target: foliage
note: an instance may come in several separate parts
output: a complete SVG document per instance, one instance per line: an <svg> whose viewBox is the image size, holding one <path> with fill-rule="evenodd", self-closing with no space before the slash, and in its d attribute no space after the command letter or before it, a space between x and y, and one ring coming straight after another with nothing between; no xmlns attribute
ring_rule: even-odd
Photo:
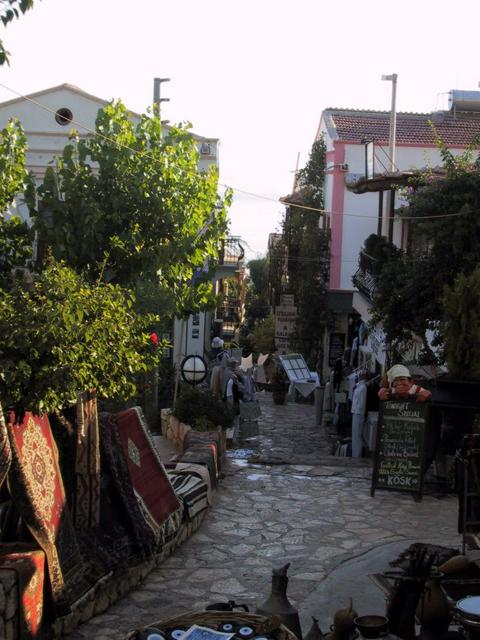
<svg viewBox="0 0 480 640"><path fill-rule="evenodd" d="M456 157L443 144L439 143L447 174L442 178L435 177L427 172L410 188L409 205L404 212L415 219L410 221L411 247L407 254L392 249L390 257L383 262L378 276L373 308L373 321L382 323L387 335L387 341L395 348L405 351L412 343L414 334L420 337L424 342L423 361L435 362L438 356L432 352L426 338L427 329L436 332L436 346L442 346L443 338L438 328L443 316L445 287L452 287L456 278L462 274L467 277L475 270L480 259L480 168L477 163L472 163L471 149Z"/></svg>
<svg viewBox="0 0 480 640"><path fill-rule="evenodd" d="M43 246L50 246L55 259L64 261L78 272L84 273L88 280L95 281L100 277L107 282L119 283L135 289L140 281L153 283L157 291L149 291L150 298L177 315L186 314L216 303L209 274L202 269L206 259L214 260L227 227L227 207L232 197L228 191L223 201L217 196L218 170L212 167L207 171L197 170L198 156L195 140L186 127L173 127L165 137L158 116L143 115L138 125L134 125L125 106L118 100L98 112L95 134L85 139L73 136L55 167L48 169L37 194L42 206L37 206L37 198L29 197L28 201L35 228Z"/></svg>
<svg viewBox="0 0 480 640"><path fill-rule="evenodd" d="M255 349L251 336L251 334L256 324L266 318L270 311L270 307L268 293L268 263L267 258L259 258L248 262L249 275L245 299L245 320L240 329L239 337L241 345L249 353Z"/></svg>
<svg viewBox="0 0 480 640"><path fill-rule="evenodd" d="M379 273L385 264L393 260L399 259L402 255L402 251L386 238L372 233L364 242L364 253L373 259L373 270L374 274Z"/></svg>
<svg viewBox="0 0 480 640"><path fill-rule="evenodd" d="M20 14L24 14L25 12L33 7L33 0L0 0L0 19L4 27L5 27L16 18L20 18ZM8 59L9 52L5 50L2 40L0 42L0 65L9 64L9 57Z"/></svg>
<svg viewBox="0 0 480 640"><path fill-rule="evenodd" d="M26 138L20 124L17 120L12 119L0 133L0 170L2 177L0 184L0 287L11 287L12 283L13 271L15 267L24 267L27 261L32 255L32 238L28 225L18 216L5 213L17 194L23 191L29 180L25 166Z"/></svg>
<svg viewBox="0 0 480 640"><path fill-rule="evenodd" d="M324 208L324 173L326 165L325 158L326 148L324 138L322 137L313 143L306 166L298 172L297 177L298 185L309 195L305 198L311 207Z"/></svg>
<svg viewBox="0 0 480 640"><path fill-rule="evenodd" d="M480 267L477 267L470 275L466 276L461 273L451 287L445 287L444 310L442 321L442 334L444 338L444 345L445 357L448 369L452 376L459 378L480 378Z"/></svg>
<svg viewBox="0 0 480 640"><path fill-rule="evenodd" d="M80 389L96 388L99 398L128 398L136 392L134 376L151 368L157 363L161 350L156 351L151 346L149 329L155 320L155 316L141 316L133 312L133 295L117 285L100 283L90 284L66 266L53 263L37 278L31 291L26 291L17 283L11 292L0 291L0 401L3 406L38 412L52 412L74 401Z"/></svg>
<svg viewBox="0 0 480 640"><path fill-rule="evenodd" d="M286 248L283 236L284 235L278 234L277 238L270 247L267 255L270 302L273 307L279 302L279 297L284 288L285 282L285 270Z"/></svg>
<svg viewBox="0 0 480 640"><path fill-rule="evenodd" d="M251 334L251 340L255 352L267 354L275 352L275 319L272 313L264 319L257 322Z"/></svg>
<svg viewBox="0 0 480 640"><path fill-rule="evenodd" d="M185 384L182 386L173 411L174 415L181 421L198 430L214 430L218 426L225 428L230 427L233 423L234 413L228 404L219 400L215 395L208 390L198 388ZM211 429L207 429L206 426L211 426Z"/></svg>
<svg viewBox="0 0 480 640"><path fill-rule="evenodd" d="M320 227L322 213L302 208L291 204L286 214L283 229L284 240L287 250L288 291L294 293L298 313L296 327L296 347L305 357L308 364L313 368L322 360L323 333L330 321L330 315L327 308L327 292L329 276L330 246L330 232ZM322 137L314 143L306 167L299 172L300 191L296 193L296 204L323 209L323 191L326 147Z"/></svg>

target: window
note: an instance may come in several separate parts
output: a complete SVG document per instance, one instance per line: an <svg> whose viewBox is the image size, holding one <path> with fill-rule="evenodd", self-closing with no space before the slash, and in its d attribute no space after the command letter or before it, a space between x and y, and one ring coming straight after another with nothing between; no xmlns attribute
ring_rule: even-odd
<svg viewBox="0 0 480 640"><path fill-rule="evenodd" d="M73 112L69 109L64 107L57 110L55 114L55 118L56 122L60 125L65 126L71 123L73 119Z"/></svg>

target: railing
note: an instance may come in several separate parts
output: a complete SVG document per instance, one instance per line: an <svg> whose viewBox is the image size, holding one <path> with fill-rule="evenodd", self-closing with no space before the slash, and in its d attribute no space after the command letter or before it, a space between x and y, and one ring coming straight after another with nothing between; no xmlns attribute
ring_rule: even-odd
<svg viewBox="0 0 480 640"><path fill-rule="evenodd" d="M241 238L232 236L222 241L222 246L219 257L219 264L224 265L236 265L244 258L245 252L241 243Z"/></svg>
<svg viewBox="0 0 480 640"><path fill-rule="evenodd" d="M359 258L359 268L364 271L368 271L372 273L372 274L376 273L378 262L378 260L367 253L363 251L360 251Z"/></svg>
<svg viewBox="0 0 480 640"><path fill-rule="evenodd" d="M375 274L377 267L378 261L367 253L361 251L359 255L359 268L352 278L354 286L369 299L373 301L373 298L376 286L376 278Z"/></svg>

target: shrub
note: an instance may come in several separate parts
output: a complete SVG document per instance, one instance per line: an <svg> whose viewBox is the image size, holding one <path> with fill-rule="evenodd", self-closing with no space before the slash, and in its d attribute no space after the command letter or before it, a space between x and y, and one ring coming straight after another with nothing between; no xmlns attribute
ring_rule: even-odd
<svg viewBox="0 0 480 640"><path fill-rule="evenodd" d="M226 428L230 427L233 423L234 413L228 404L217 399L209 390L196 388L188 385L182 385L173 413L179 420L191 426L192 428L204 431L215 429L217 425ZM209 428L205 428L208 420Z"/></svg>

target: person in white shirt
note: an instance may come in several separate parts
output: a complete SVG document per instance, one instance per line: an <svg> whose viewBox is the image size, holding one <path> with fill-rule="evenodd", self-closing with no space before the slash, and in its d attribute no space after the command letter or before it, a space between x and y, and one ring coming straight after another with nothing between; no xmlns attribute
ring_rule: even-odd
<svg viewBox="0 0 480 640"><path fill-rule="evenodd" d="M366 374L361 372L358 376L358 382L353 392L351 411L352 415L352 457L362 457L363 444L362 437L366 411L367 395Z"/></svg>

